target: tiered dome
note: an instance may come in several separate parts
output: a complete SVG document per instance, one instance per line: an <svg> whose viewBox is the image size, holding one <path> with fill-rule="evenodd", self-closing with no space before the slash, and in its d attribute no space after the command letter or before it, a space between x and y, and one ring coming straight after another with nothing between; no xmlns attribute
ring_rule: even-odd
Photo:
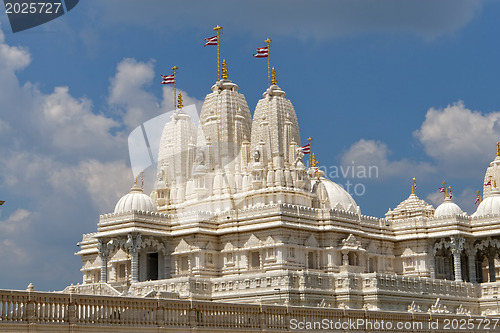
<svg viewBox="0 0 500 333"><path fill-rule="evenodd" d="M472 216L475 217L479 217L483 216L500 214L500 188L493 188L491 191L489 196L481 202L476 211Z"/></svg>
<svg viewBox="0 0 500 333"><path fill-rule="evenodd" d="M135 183L130 192L122 197L115 206L114 213L122 213L132 211L134 210L139 211L145 211L156 212L157 210L156 206L153 201L148 195L144 194L142 189Z"/></svg>
<svg viewBox="0 0 500 333"><path fill-rule="evenodd" d="M452 202L451 198L447 197L446 197L443 203L438 206L435 211L434 216L437 217L450 216L454 216L463 214L463 212L459 206L453 202Z"/></svg>
<svg viewBox="0 0 500 333"><path fill-rule="evenodd" d="M411 193L409 197L398 205L393 211L389 210L386 214L386 218L391 220L418 217L430 217L434 216L434 207L423 200L419 199L415 193Z"/></svg>

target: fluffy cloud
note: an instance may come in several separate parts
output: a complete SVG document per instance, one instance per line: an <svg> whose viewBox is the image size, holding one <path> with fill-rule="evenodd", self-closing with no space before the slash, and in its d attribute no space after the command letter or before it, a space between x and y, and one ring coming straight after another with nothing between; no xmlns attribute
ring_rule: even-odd
<svg viewBox="0 0 500 333"><path fill-rule="evenodd" d="M0 260L0 267L11 266L10 270L0 270L1 288L24 288L33 278L40 289L59 289L80 279L78 258L73 255L75 245L81 238L81 233L94 231L100 214L111 212L118 199L129 190L132 183L131 171L128 165L127 144L128 126L136 126L158 114L160 102L143 89L153 81L153 62L145 63L127 58L118 65L116 74L111 83L109 101L110 106L124 110L123 115L112 118L94 109L92 101L86 98L72 96L69 87L55 87L51 93L43 93L36 83L19 84L17 72L30 64L31 56L27 50L6 44L3 33L0 29L0 104L3 110L0 122L0 138L4 144L0 145L0 183L4 191L1 199L7 201L1 210L9 216L0 222L0 253L4 254Z"/></svg>
<svg viewBox="0 0 500 333"><path fill-rule="evenodd" d="M30 224L30 218L32 214L28 211L24 209L17 209L5 220L0 222L0 233L4 238L6 235L10 235L22 232L26 230Z"/></svg>
<svg viewBox="0 0 500 333"><path fill-rule="evenodd" d="M0 58L2 61L0 64L0 69L4 69L17 70L22 69L29 65L31 61L31 57L28 51L20 47L10 46L5 43L5 37L3 32L0 28Z"/></svg>
<svg viewBox="0 0 500 333"><path fill-rule="evenodd" d="M466 176L473 170L483 170L494 156L495 144L500 136L500 112L485 114L467 109L461 100L443 109L430 108L427 112L425 120L419 130L415 131L414 135L422 144L426 153L437 161L439 165L445 168L448 174Z"/></svg>
<svg viewBox="0 0 500 333"><path fill-rule="evenodd" d="M109 104L117 108L123 115L123 121L128 129L132 129L139 125L144 121L158 115L159 105L155 96L144 89L151 84L155 75L152 62L147 63L139 62L134 59L127 58L118 64L115 76L111 79L110 92L108 100Z"/></svg>
<svg viewBox="0 0 500 333"><path fill-rule="evenodd" d="M423 162L417 162L406 159L394 160L389 160L390 151L386 144L378 141L362 139L352 145L341 157L342 166L345 168L352 166L356 168L362 167L367 168L372 167L376 167L378 171L378 178L383 180L392 177L412 177L425 175L434 172L434 167L427 163Z"/></svg>

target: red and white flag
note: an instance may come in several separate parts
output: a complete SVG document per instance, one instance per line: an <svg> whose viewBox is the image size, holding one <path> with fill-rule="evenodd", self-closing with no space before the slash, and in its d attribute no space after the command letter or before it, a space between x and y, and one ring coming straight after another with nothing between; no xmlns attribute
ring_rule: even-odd
<svg viewBox="0 0 500 333"><path fill-rule="evenodd" d="M267 58L269 56L268 47L264 47L260 48L257 48L257 53L252 55L255 57L258 58Z"/></svg>
<svg viewBox="0 0 500 333"><path fill-rule="evenodd" d="M474 204L477 204L480 200L480 198L479 193L477 196Z"/></svg>
<svg viewBox="0 0 500 333"><path fill-rule="evenodd" d="M204 46L211 45L218 45L218 38L217 36L213 36L213 37L206 38L204 39L206 42Z"/></svg>
<svg viewBox="0 0 500 333"><path fill-rule="evenodd" d="M439 188L440 193L444 193L445 191L445 187L443 186Z"/></svg>
<svg viewBox="0 0 500 333"><path fill-rule="evenodd" d="M453 196L452 192L450 190L449 192L449 198L451 199Z"/></svg>
<svg viewBox="0 0 500 333"><path fill-rule="evenodd" d="M304 154L309 154L311 152L311 148L310 144L306 144L308 145L303 146L297 149L300 151Z"/></svg>
<svg viewBox="0 0 500 333"><path fill-rule="evenodd" d="M171 84L175 83L175 78L173 74L171 75L161 75L161 76L163 80L161 83L162 84Z"/></svg>
<svg viewBox="0 0 500 333"><path fill-rule="evenodd" d="M491 185L491 181L486 182L488 183L484 183L484 187L485 186Z"/></svg>

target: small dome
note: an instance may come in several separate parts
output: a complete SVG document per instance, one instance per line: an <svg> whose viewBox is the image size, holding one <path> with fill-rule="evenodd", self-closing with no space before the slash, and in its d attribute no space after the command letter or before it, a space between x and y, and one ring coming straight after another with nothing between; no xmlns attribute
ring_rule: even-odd
<svg viewBox="0 0 500 333"><path fill-rule="evenodd" d="M435 217L450 216L454 216L458 215L463 214L463 212L459 206L453 202L452 201L449 197L446 197L443 203L438 206L435 211L434 215Z"/></svg>
<svg viewBox="0 0 500 333"><path fill-rule="evenodd" d="M333 209L339 209L352 212L354 213L361 214L360 210L354 199L352 197L343 187L328 179L321 177L318 184L317 179L312 179L313 191L316 189L320 200L327 201L327 207Z"/></svg>
<svg viewBox="0 0 500 333"><path fill-rule="evenodd" d="M490 196L483 200L479 206L478 207L476 211L472 216L475 217L479 217L483 216L490 215L500 214L500 189L496 188L493 188L490 194Z"/></svg>
<svg viewBox="0 0 500 333"><path fill-rule="evenodd" d="M122 197L115 206L114 213L120 213L132 211L134 210L139 211L145 211L156 212L157 210L156 206L153 201L148 195L144 194L141 188L135 183L130 192Z"/></svg>

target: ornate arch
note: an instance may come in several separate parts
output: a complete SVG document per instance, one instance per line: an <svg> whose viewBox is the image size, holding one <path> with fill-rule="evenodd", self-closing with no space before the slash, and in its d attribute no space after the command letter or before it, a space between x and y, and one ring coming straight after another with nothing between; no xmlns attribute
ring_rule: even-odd
<svg viewBox="0 0 500 333"><path fill-rule="evenodd" d="M163 242L161 242L156 239L152 237L148 237L141 242L140 248L142 249L150 246L158 250L159 252L160 250L162 254L165 255L167 254L167 250Z"/></svg>

